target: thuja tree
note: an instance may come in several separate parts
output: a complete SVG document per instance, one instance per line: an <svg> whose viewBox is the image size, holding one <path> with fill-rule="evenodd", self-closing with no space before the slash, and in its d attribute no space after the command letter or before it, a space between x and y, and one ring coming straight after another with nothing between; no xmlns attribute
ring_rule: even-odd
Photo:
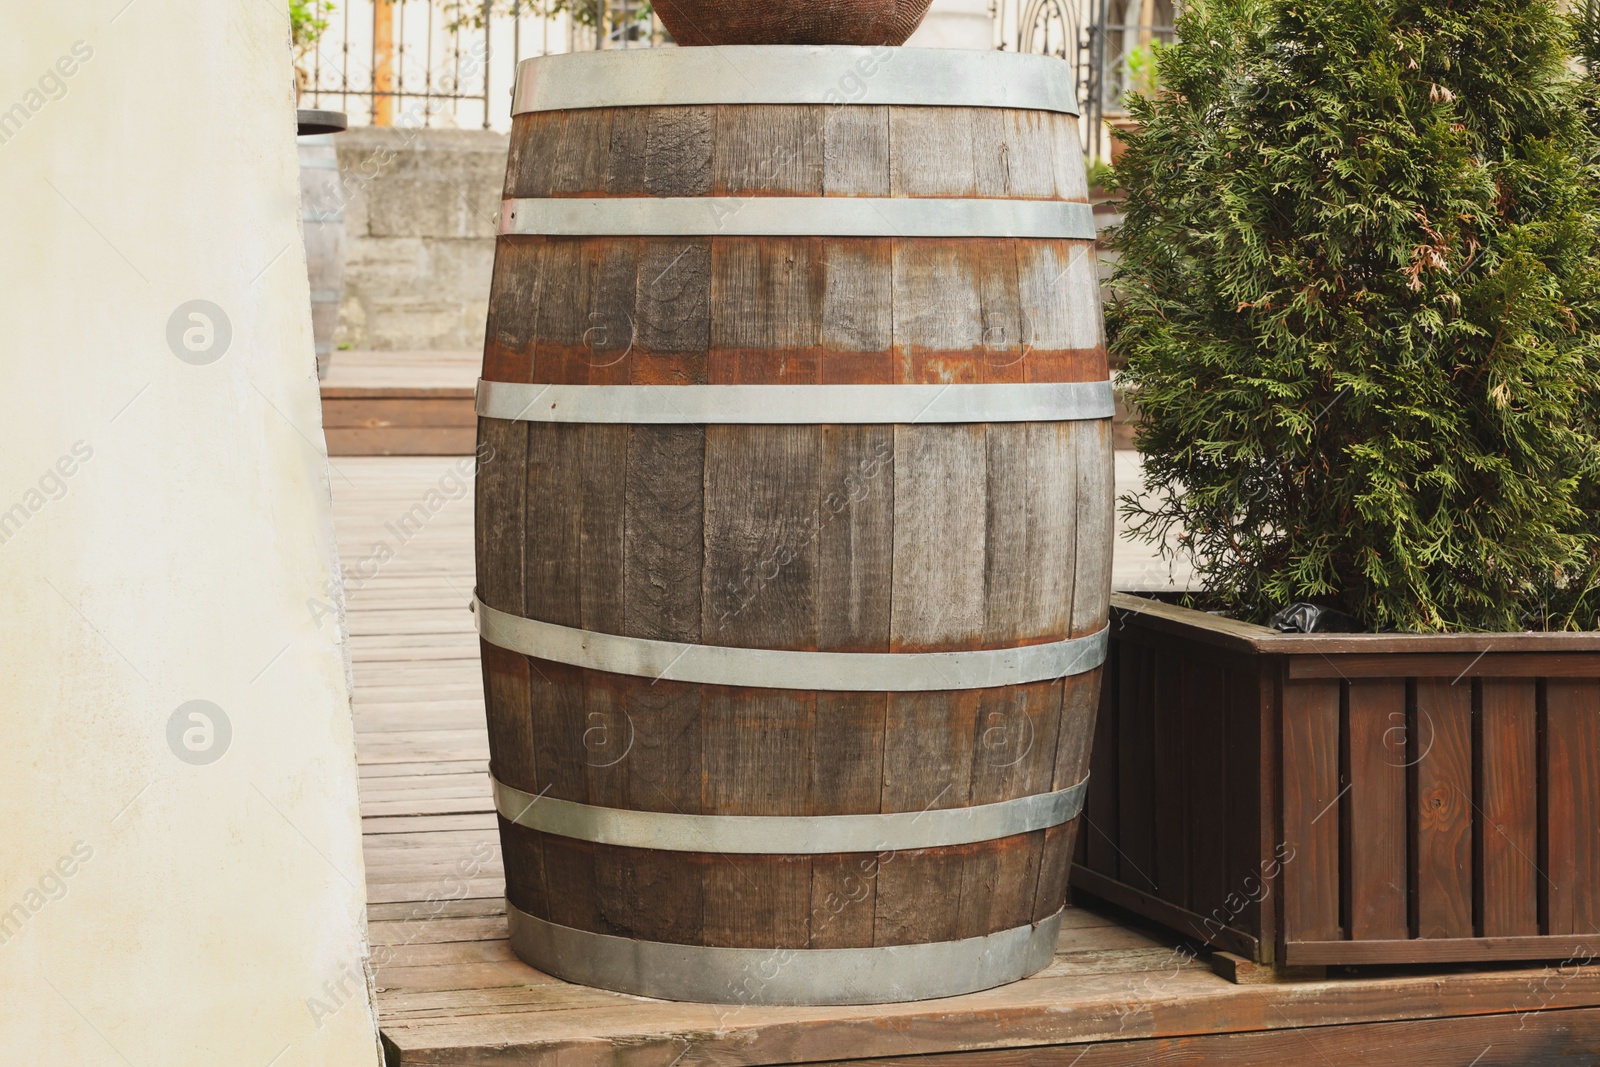
<svg viewBox="0 0 1600 1067"><path fill-rule="evenodd" d="M1568 67L1570 28L1553 0L1215 0L1189 5L1177 46L1161 54L1161 94L1132 104L1144 125L1117 167L1127 210L1109 331L1143 420L1137 441L1146 458L1146 494L1125 503L1139 532L1194 557L1210 605L1256 621L1295 599L1339 606L1376 630L1594 628L1600 520L1589 511L1600 445L1584 412L1600 388L1600 213L1582 85Z"/></svg>

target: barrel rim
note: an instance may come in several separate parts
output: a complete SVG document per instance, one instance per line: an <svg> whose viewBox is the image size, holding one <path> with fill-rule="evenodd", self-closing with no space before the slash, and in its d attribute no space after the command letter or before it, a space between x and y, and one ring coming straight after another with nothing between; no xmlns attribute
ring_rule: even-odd
<svg viewBox="0 0 1600 1067"><path fill-rule="evenodd" d="M779 1006L877 1004L941 998L980 991L1024 979L1049 965L1054 953L1065 908L1038 922L965 939L864 948L732 948L637 940L559 925L522 911L508 899L506 903L511 948L518 957L541 971L572 982L665 1000Z"/></svg>
<svg viewBox="0 0 1600 1067"><path fill-rule="evenodd" d="M472 605L479 634L485 642L508 651L582 668L655 680L752 688L831 692L926 692L982 689L1058 680L1092 671L1104 665L1109 644L1110 625L1088 635L1051 642L994 649L912 653L865 653L796 651L662 641L584 630L510 614L491 607L475 596Z"/></svg>
<svg viewBox="0 0 1600 1067"><path fill-rule="evenodd" d="M490 773L497 814L507 821L531 830L609 846L675 852L766 855L833 855L942 848L993 841L1062 825L1082 814L1089 778L1059 790L984 804L903 812L794 816L712 815L607 807L525 792L500 780Z"/></svg>
<svg viewBox="0 0 1600 1067"><path fill-rule="evenodd" d="M987 50L828 45L726 45L689 48L666 48L577 52L531 58L518 65L511 115L605 107L743 105L932 106L1037 110L1079 116L1076 79L1069 63L1055 56Z"/></svg>

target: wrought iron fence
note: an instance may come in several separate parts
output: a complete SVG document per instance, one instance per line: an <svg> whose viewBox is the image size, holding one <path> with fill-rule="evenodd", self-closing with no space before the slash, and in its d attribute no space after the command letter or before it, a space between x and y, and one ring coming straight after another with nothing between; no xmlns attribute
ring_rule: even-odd
<svg viewBox="0 0 1600 1067"><path fill-rule="evenodd" d="M1158 48L1175 42L1175 18L1181 10L1181 0L997 0L992 4L997 48L1054 55L1072 63L1084 117L1085 148L1095 160L1109 155L1109 133L1105 124L1126 117L1125 96L1132 90L1150 91L1154 86L1154 57Z"/></svg>
<svg viewBox="0 0 1600 1067"><path fill-rule="evenodd" d="M665 34L646 0L341 0L324 18L326 29L298 63L302 106L335 108L349 114L353 124L475 127L506 129L509 124L509 102L517 64L532 56L602 48L638 48L664 42Z"/></svg>
<svg viewBox="0 0 1600 1067"><path fill-rule="evenodd" d="M506 129L509 124L509 98L519 61L533 56L592 49L649 47L669 40L646 0L338 0L317 43L299 61L303 106L332 107L349 113L354 124L448 126ZM1055 55L1070 63L1084 109L1085 148L1094 159L1110 150L1104 123L1125 116L1124 98L1131 88L1149 88L1154 50L1174 40L1173 22L1182 0L993 0L994 44L1000 49Z"/></svg>

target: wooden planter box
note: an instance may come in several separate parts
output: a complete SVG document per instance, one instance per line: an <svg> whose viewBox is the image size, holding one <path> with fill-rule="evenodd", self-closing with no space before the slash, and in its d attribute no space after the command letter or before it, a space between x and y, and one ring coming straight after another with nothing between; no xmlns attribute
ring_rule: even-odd
<svg viewBox="0 0 1600 1067"><path fill-rule="evenodd" d="M1091 784L1071 885L1229 952L1281 967L1600 958L1600 634L1384 635L1293 635L1120 594L1113 598L1111 649L1094 743Z"/></svg>

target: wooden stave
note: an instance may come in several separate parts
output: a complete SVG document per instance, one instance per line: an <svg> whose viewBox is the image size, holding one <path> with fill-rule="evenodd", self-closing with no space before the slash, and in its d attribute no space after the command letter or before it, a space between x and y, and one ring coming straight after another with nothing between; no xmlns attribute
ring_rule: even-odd
<svg viewBox="0 0 1600 1067"><path fill-rule="evenodd" d="M521 909L553 923L654 941L692 936L670 918L686 905L653 898L667 910L655 916L639 904L640 882L662 888L701 871L699 907L744 887L766 899L765 926L749 928L741 941L730 915L685 943L753 947L870 947L992 932L1049 917L1065 900L1067 869L1079 820L1045 830L971 845L901 851L887 849L876 858L890 876L867 880L872 908L860 909L861 891L841 884L871 856L847 854L784 858L660 852L568 841L508 823L501 818L509 898ZM593 719L604 699L566 708L565 723L538 716L535 695L540 675L573 679L569 691L603 694L592 673L483 646L494 776L525 791L601 805L649 810L743 814L796 814L795 806L759 802L792 799L791 792L724 790L707 805L698 788L707 768L692 764L705 743L704 690L725 688L605 676L612 684L633 685L658 701L645 715L632 705L630 718ZM872 736L874 704L892 701L890 694L810 694L829 737L849 739L829 750L856 755L811 768L844 788L805 813L842 814L963 806L1062 788L1080 779L1085 765L1102 672L1028 687L1049 694L1035 721L1034 746L1013 764L1008 750L987 762L975 755L971 766L988 780L972 782L965 794L939 796L919 781L903 782L898 795L873 793L885 776L871 774L871 761L914 763L917 703L910 701L898 729L884 730L883 751L865 753L867 773L862 773L861 739ZM853 897L847 913L811 937L819 900L829 891ZM597 728L620 731L627 720L639 729L627 739L629 758L616 759L605 744L584 748ZM934 695L968 707L974 751L994 725L971 707L980 693ZM807 894L795 895L794 869L813 871ZM945 898L929 890L954 879L961 892ZM759 778L791 786L793 774L780 778L763 766ZM853 738L843 726L854 713L865 722ZM662 770L651 780L629 774L642 766Z"/></svg>
<svg viewBox="0 0 1600 1067"><path fill-rule="evenodd" d="M1093 289L1098 283L1092 244L1084 241L956 238L546 237L502 236L489 308L484 378L492 381L574 384L914 384L1106 381L1108 366ZM779 305L783 318L765 323L752 310ZM876 314L858 310L865 300L876 302Z"/></svg>
<svg viewBox="0 0 1600 1067"><path fill-rule="evenodd" d="M602 108L524 114L514 118L504 195L507 199L558 196L837 196L982 197L1088 202L1088 188L1076 116L1023 109L889 106L728 105Z"/></svg>
<svg viewBox="0 0 1600 1067"><path fill-rule="evenodd" d="M965 239L936 242L883 238L821 239L762 239L715 237L697 239L501 237L497 256L495 294L491 301L489 340L486 348L485 379L505 381L552 381L575 384L628 384L685 382L738 383L945 381L955 380L1093 381L1107 378L1096 303L1091 344L1051 345L1037 327L1027 339L1021 311L1027 296L1021 284L1015 288L1012 348L1026 350L1022 359L1012 359L1001 345L1000 372L991 376L987 367L974 368L971 349L941 345L914 324L901 331L892 323L887 346L879 329L876 349L857 338L840 341L839 331L829 332L821 301L813 299L807 313L788 323L788 338L769 330L760 339L720 336L714 310L729 306L727 272L718 272L717 261L762 260L784 262L821 249L807 261L824 262L828 253L845 250L887 268L873 272L880 287L886 282L891 292L897 283L894 268L899 260L941 253L964 266L967 260L1000 264L989 273L1005 277L1005 260L1044 244L1022 240L1001 242L1004 255L994 254L996 242ZM919 195L928 196L993 195L1069 199L1060 187L1024 189L985 186L982 166L975 166L972 185L928 183L927 174L944 173L938 168L916 166L914 160L884 161L877 173L855 164L847 176L831 164L826 149L831 131L844 144L859 144L881 119L884 129L926 130L929 112L955 113L970 109L862 108L640 108L518 116L506 191L508 196L687 195ZM652 939L663 930L617 922L616 916L631 913L626 890L616 872L633 869L676 873L725 858L689 853L653 853L582 842L576 853L586 856L592 886L613 885L612 890L594 889L590 913L563 912L528 895L529 860L508 861L508 882L517 882L514 902L531 914L596 931ZM644 452L682 457L695 451L695 433L702 453L701 479L703 486L707 464L716 465L714 440L742 438L744 450L783 449L783 438L824 433L869 435L898 432L886 427L712 427L705 429L620 427L622 437L644 440ZM503 696L508 686L517 691L517 679L567 670L485 647L486 692L501 691L501 701L491 700L491 729L506 738L494 751L515 751L516 720L531 722L537 705L530 690L527 705ZM699 640L683 614L662 603L631 617L603 598L578 591L578 620L602 631L671 640ZM1008 847L1013 857L1025 850L1031 861L1040 916L1050 914L1065 897L1066 870L1077 825L1077 821L1026 836L1029 848ZM694 158L706 145L725 146L728 138L717 135L731 122L740 143L775 130L801 131L787 162L794 164L764 173L731 169L711 151L705 160ZM1061 764L1082 776L1101 676L1099 669L1059 685L1076 693L1070 713L1059 701L1053 725L1059 738L1073 751ZM501 578L517 572L517 582L486 582L482 596L491 606L566 625L571 617L538 602L544 582L521 558L504 568ZM979 845L918 851L915 863L899 867L904 872L923 867L949 874L959 866L961 879L987 889L1004 880L979 876L1008 839ZM910 944L918 937L935 938L947 932L950 906L924 900L928 880L911 877L902 889L875 887L885 910L922 916L924 932L906 935ZM551 427L529 427L480 420L484 441L504 447L515 462L538 463L550 458ZM595 307L628 307L628 362L612 361L604 347L583 344ZM656 810L693 801L688 793L658 801L653 809L635 797L617 797L606 786L585 783L551 782L552 794L579 801ZM639 278L650 270L680 261L690 259L689 299L651 300L639 291ZM1079 606L1068 626L1036 627L1025 640L1040 641L1083 632L1105 623L1109 573L1099 583L1106 590ZM549 184L530 174L522 147L532 143L536 125L548 131L560 126L563 146L577 145L584 150L575 156L563 147L547 154ZM797 862L794 858L740 857L752 869L736 875L747 884L758 881L769 896L781 886L783 864ZM645 165L631 176L622 175L605 153L594 152L597 128L608 127L610 155L626 159L630 146L645 145ZM571 300L570 295L534 293L525 285L530 275L556 278L579 277L585 299ZM1105 460L1097 476L1109 484L1110 442L1108 424L1090 424L1083 436L1096 442L1083 449L1089 457ZM496 756L496 773L519 788L541 787L539 778ZM680 703L694 716L705 717L706 691L730 688L662 683L691 691ZM714 937L712 941L736 947L772 947L770 933L748 932L740 937ZM1002 128L1014 118L1001 112L957 116L957 124ZM1080 273L1093 284L1092 250L1083 242L1056 242L1066 256L1078 255L1088 270ZM629 455L631 444L618 449L614 439L608 444L578 443L576 456ZM544 510L539 491L543 487L511 486L503 491L523 494L521 507L530 515ZM810 297L829 282L817 269L801 270L798 288ZM657 563L686 576L689 571L668 545L655 545ZM889 651L894 641L875 641L853 645L814 640L799 645ZM875 942L840 930L828 947L865 947ZM538 849L524 848L522 855L544 852L544 834L503 824L503 830L539 842ZM580 883L584 862L572 867L573 842L552 845ZM535 310L541 299L570 322L565 326L542 321ZM995 912L988 927L971 932L985 933L1015 925L1016 914ZM1051 116L1039 125L1069 130L1076 152L1076 126L1069 116ZM707 536L702 513L698 530L679 521L683 545ZM972 431L971 427L918 427L933 439ZM615 437L618 428L566 427L584 437ZM1090 517L1089 526L1102 528L1109 548L1110 510ZM575 531L569 526L566 534L590 540L597 532L583 519ZM772 814L770 808L734 804L733 814ZM785 640L752 642L767 647L797 647L792 633ZM594 691L634 681L612 677L593 686ZM659 147L672 143L694 149L674 156ZM806 857L825 866L847 862L841 857ZM754 702L773 699L772 692L745 691ZM791 930L804 908L791 908L785 921ZM1019 785L1011 795L1026 795L1039 790L1032 785ZM791 935L785 947L819 947L808 939L801 945ZM655 505L671 504L672 492L657 493ZM830 375L821 357L832 355L836 365ZM900 700L929 698L929 694L896 694ZM524 545L537 534L529 528L517 541ZM535 349L548 369L535 369ZM774 354L786 373L773 374ZM880 803L882 810L917 810ZM865 694L887 703L893 698L885 694ZM1050 176L1056 182L1063 169L1057 164ZM568 751L568 766L583 758ZM531 758L534 742L529 736L525 750ZM517 714L518 706L529 707L529 717ZM488 554L505 557L505 545ZM726 455L737 455L742 449L729 446ZM564 452L575 454L570 436ZM622 328L602 322L609 333ZM860 812L873 810L871 805L858 804ZM707 943L703 929L699 940L685 943ZM595 611L585 612L585 596ZM611 872L597 879L595 869ZM480 565L480 576L493 570ZM979 427L986 435L996 427ZM768 147L782 153L781 143ZM572 745L571 728L565 743Z"/></svg>
<svg viewBox="0 0 1600 1067"><path fill-rule="evenodd" d="M508 900L522 911L569 928L642 940L727 948L879 948L976 937L1043 921L1063 907L1067 875L1060 861L1069 855L1079 819L1058 827L985 842L935 849L798 856L656 852L570 840L500 820Z"/></svg>
<svg viewBox="0 0 1600 1067"><path fill-rule="evenodd" d="M511 541L479 555L480 595L488 606L510 614L603 633L697 644L840 652L936 652L1039 644L1094 634L1110 617L1105 552L1112 524L1110 421L902 427L724 426L706 427L532 424L480 419L480 471L489 479L479 501L504 500L497 512L523 515L520 531L501 523L497 532ZM936 507L944 493L922 473L950 454L952 443L965 464L958 490L982 511L969 542L987 545L1034 538L1021 557L1037 576L1030 588L1004 588L987 573L1000 562L986 557L950 560L921 551L910 536L896 544L893 529ZM740 459L774 457L802 470L780 472L794 490L768 501L788 523L787 539L752 541L748 529L762 500L740 500ZM940 622L894 613L893 599L929 599L953 584L964 603L960 614ZM997 505L1008 495L1023 496L1039 513L1030 527ZM849 599L850 612L829 612L828 593L861 588L875 577L879 586ZM1071 479L1050 479L1052 464L1074 463ZM656 575L676 574L678 588L663 591ZM781 599L791 595L810 602L790 611ZM1070 524L1069 537L1037 544ZM1033 484L1016 486L1018 473L1038 475ZM1080 543L1078 528L1098 531ZM1074 596L1081 572L1086 596Z"/></svg>

